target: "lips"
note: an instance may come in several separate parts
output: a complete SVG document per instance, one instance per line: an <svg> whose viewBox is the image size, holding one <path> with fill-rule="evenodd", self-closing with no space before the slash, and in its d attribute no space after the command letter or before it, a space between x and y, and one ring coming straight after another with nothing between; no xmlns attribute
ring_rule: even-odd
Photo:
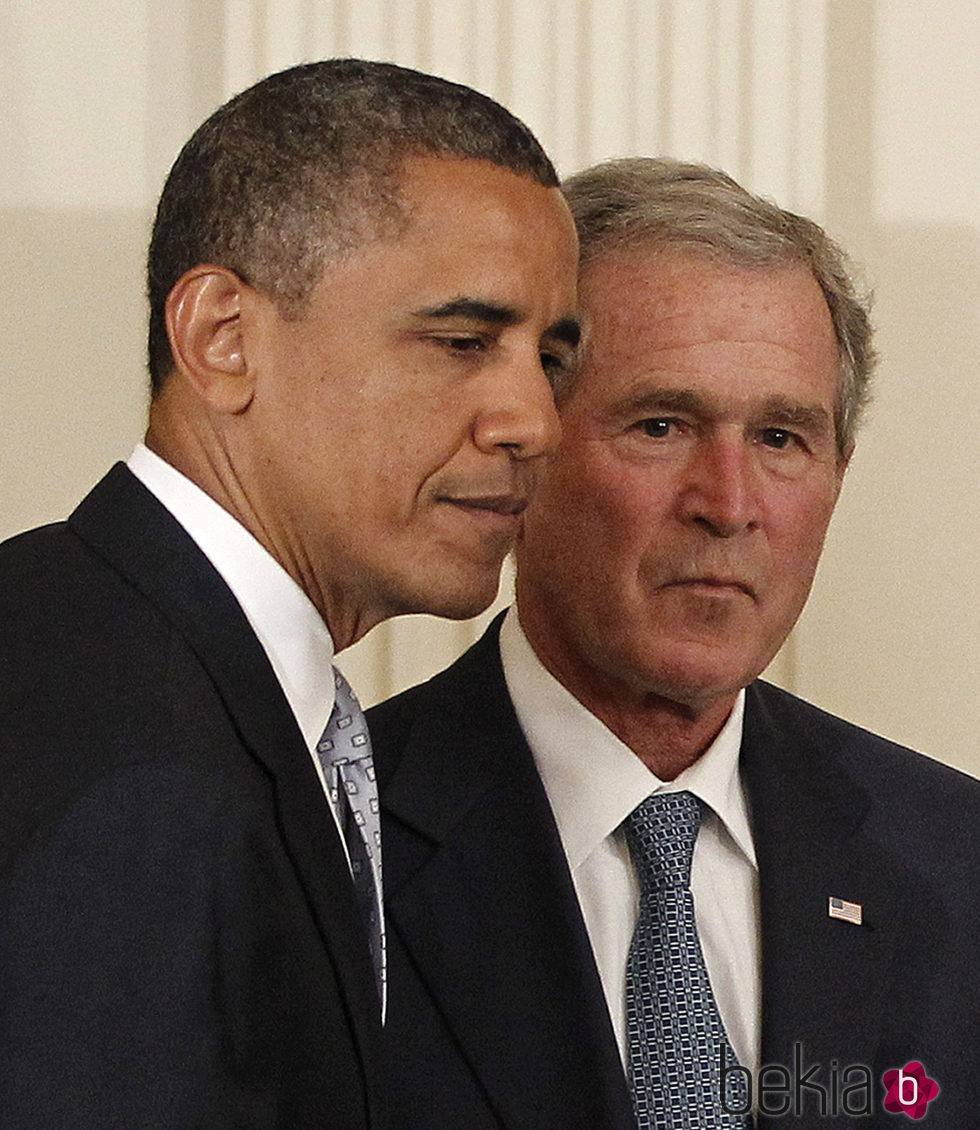
<svg viewBox="0 0 980 1130"><path fill-rule="evenodd" d="M467 496L454 495L441 497L440 501L468 510L487 512L507 517L519 516L527 507L527 498L522 494L505 493Z"/></svg>
<svg viewBox="0 0 980 1130"><path fill-rule="evenodd" d="M718 590L719 593L730 591L740 592L755 600L756 591L753 585L741 578L724 576L705 575L669 581L664 587L694 587Z"/></svg>

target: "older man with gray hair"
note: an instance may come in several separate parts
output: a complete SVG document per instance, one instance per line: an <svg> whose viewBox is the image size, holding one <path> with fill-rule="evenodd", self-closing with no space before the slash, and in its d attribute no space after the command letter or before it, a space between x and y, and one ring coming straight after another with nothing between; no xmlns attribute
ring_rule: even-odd
<svg viewBox="0 0 980 1130"><path fill-rule="evenodd" d="M390 1019L396 1105L408 1126L604 1129L761 1126L889 1125L896 1112L952 1129L973 1123L980 1064L980 983L974 939L980 929L980 784L839 719L759 679L803 609L866 403L874 358L868 312L841 251L819 226L749 193L720 171L670 160L634 159L598 165L565 184L579 232L584 361L558 391L564 438L544 468L517 547L517 606L450 670L373 711L385 827L392 950Z"/></svg>

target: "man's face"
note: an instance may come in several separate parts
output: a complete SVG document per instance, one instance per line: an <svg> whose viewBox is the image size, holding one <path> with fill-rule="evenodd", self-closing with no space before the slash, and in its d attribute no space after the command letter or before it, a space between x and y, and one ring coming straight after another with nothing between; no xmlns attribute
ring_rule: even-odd
<svg viewBox="0 0 980 1130"><path fill-rule="evenodd" d="M570 214L558 190L482 161L419 156L406 162L401 193L409 224L398 238L372 241L327 268L300 320L284 319L270 302L258 308L258 332L252 354L259 376L251 405L251 474L266 542L321 609L341 646L387 615L423 611L459 618L480 612L495 596L500 565L516 534L537 459L559 436L550 380L574 360L577 243Z"/></svg>
<svg viewBox="0 0 980 1130"><path fill-rule="evenodd" d="M654 696L697 710L732 695L761 672L790 631L806 599L843 474L832 423L840 369L831 318L821 291L807 268L748 270L722 266L692 255L623 253L598 261L585 272L579 289L586 334L584 367L562 409L563 440L543 470L518 549L518 605L526 632L545 664L585 703L641 704Z"/></svg>

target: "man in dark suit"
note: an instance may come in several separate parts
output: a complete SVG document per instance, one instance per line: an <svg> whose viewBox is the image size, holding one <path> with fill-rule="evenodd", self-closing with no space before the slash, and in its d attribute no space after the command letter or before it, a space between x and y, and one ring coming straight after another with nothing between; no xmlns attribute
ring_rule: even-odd
<svg viewBox="0 0 980 1130"><path fill-rule="evenodd" d="M980 970L976 940L980 926L980 784L843 721L759 679L801 612L853 446L872 367L870 323L839 250L816 225L749 194L720 172L677 162L639 159L597 166L565 186L580 233L584 364L558 396L564 437L544 467L518 543L516 607L448 671L370 712L382 798L391 965L388 1027L396 1127L552 1130L744 1126L753 1111L759 1126L893 1125L902 1113L948 1130L980 1125Z"/></svg>
<svg viewBox="0 0 980 1130"><path fill-rule="evenodd" d="M575 229L549 161L526 128L493 102L466 88L389 65L343 60L301 66L264 80L217 111L182 150L161 197L149 255L151 405L146 443L107 475L66 522L19 536L0 548L0 1121L4 1130L140 1128L368 1128L386 1124L379 1049L385 988L375 785L357 707L331 659L383 618L408 611L467 617L489 604L527 496L529 468L558 435L550 382L571 359L575 343Z"/></svg>

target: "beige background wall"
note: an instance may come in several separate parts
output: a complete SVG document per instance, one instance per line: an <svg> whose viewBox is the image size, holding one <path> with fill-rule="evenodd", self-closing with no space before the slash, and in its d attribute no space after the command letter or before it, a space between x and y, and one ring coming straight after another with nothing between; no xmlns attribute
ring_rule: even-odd
<svg viewBox="0 0 980 1130"><path fill-rule="evenodd" d="M821 220L858 256L875 287L882 362L877 407L855 457L809 609L772 671L777 680L831 710L980 775L980 604L976 592L980 474L980 115L980 6L970 0L404 0L41 0L6 0L0 9L0 518L0 536L62 516L111 461L128 455L144 416L142 261L151 210L166 170L194 125L229 95L268 71L308 58L349 53L391 59L468 82L503 100L534 128L566 174L599 158L636 152L665 152L720 164L749 185ZM412 618L377 629L344 662L369 701L426 676L472 639L477 627Z"/></svg>

